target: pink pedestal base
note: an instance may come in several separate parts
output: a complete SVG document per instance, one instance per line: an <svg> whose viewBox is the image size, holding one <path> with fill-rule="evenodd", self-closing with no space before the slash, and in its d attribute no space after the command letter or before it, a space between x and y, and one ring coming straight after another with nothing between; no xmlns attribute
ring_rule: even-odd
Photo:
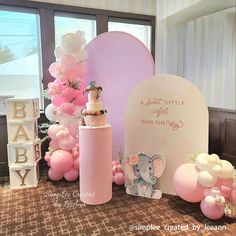
<svg viewBox="0 0 236 236"><path fill-rule="evenodd" d="M80 126L79 129L80 151L80 199L83 203L88 204L94 205L103 204L111 200L112 196L112 126L108 124L100 127L92 127Z"/></svg>

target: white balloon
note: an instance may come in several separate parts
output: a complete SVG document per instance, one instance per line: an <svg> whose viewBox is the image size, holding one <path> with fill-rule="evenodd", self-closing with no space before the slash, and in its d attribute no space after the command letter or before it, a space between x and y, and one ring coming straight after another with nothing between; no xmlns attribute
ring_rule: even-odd
<svg viewBox="0 0 236 236"><path fill-rule="evenodd" d="M217 177L214 175L213 175L207 171L205 170L206 171L202 171L198 173L198 182L203 186L208 187L212 187L216 184L217 180Z"/></svg>
<svg viewBox="0 0 236 236"><path fill-rule="evenodd" d="M199 154L196 158L195 163L197 167L201 170L205 170L207 168L208 162L208 157L209 155L205 153L203 153Z"/></svg>
<svg viewBox="0 0 236 236"><path fill-rule="evenodd" d="M57 108L52 104L52 103L48 105L45 110L45 115L47 119L51 121L55 121L57 120L56 111Z"/></svg>
<svg viewBox="0 0 236 236"><path fill-rule="evenodd" d="M74 55L75 57L77 62L82 62L86 60L88 60L88 55L86 50L85 49L81 49L75 54Z"/></svg>
<svg viewBox="0 0 236 236"><path fill-rule="evenodd" d="M62 36L62 46L63 50L67 53L75 53L81 48L83 39L81 39L81 37L77 34L72 33L68 33Z"/></svg>
<svg viewBox="0 0 236 236"><path fill-rule="evenodd" d="M218 173L218 177L226 179L226 178L230 178L233 177L234 169L233 165L228 161L224 160L221 160L221 163L222 169L220 173Z"/></svg>
<svg viewBox="0 0 236 236"><path fill-rule="evenodd" d="M56 47L54 51L54 56L55 54L56 59L61 59L65 53L61 47L59 46L57 47Z"/></svg>
<svg viewBox="0 0 236 236"><path fill-rule="evenodd" d="M205 203L209 205L210 206L216 205L215 204L215 198L213 196L209 195L210 196L206 196L205 199Z"/></svg>
<svg viewBox="0 0 236 236"><path fill-rule="evenodd" d="M218 175L222 170L222 166L218 164L216 165L212 168L213 173L215 173L218 177Z"/></svg>

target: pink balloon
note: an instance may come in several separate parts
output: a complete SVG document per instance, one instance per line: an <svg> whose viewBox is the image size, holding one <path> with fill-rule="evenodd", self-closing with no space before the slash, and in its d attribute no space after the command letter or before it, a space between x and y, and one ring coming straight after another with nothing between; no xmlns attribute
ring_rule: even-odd
<svg viewBox="0 0 236 236"><path fill-rule="evenodd" d="M75 97L76 96L75 89L71 87L67 87L63 89L62 95L64 99L68 102L72 102L70 101L73 100Z"/></svg>
<svg viewBox="0 0 236 236"><path fill-rule="evenodd" d="M76 66L75 71L76 69L76 73L78 77L83 78L87 75L88 71L87 68L87 64L85 63L78 63Z"/></svg>
<svg viewBox="0 0 236 236"><path fill-rule="evenodd" d="M206 203L205 200L206 199L203 199L200 206L201 210L204 215L210 219L214 220L221 219L219 218L223 217L224 213L224 206L215 205L211 206Z"/></svg>
<svg viewBox="0 0 236 236"><path fill-rule="evenodd" d="M50 160L51 167L56 171L65 173L66 172L70 170L73 164L73 159L72 155L68 152L63 150L58 150L54 152L51 157Z"/></svg>
<svg viewBox="0 0 236 236"><path fill-rule="evenodd" d="M62 112L66 113L68 115L72 115L74 113L75 109L74 104L70 103L63 103L61 106L61 108Z"/></svg>
<svg viewBox="0 0 236 236"><path fill-rule="evenodd" d="M114 182L118 185L124 185L125 181L125 177L123 173L124 172L118 172L114 174Z"/></svg>
<svg viewBox="0 0 236 236"><path fill-rule="evenodd" d="M68 135L64 137L62 137L58 140L58 144L60 148L64 150L68 150L68 151L72 149L75 145L75 143L76 143L74 138L72 137L74 136Z"/></svg>
<svg viewBox="0 0 236 236"><path fill-rule="evenodd" d="M78 106L82 106L86 103L87 99L83 94L83 91L81 90L79 90L76 95L75 105L76 104Z"/></svg>
<svg viewBox="0 0 236 236"><path fill-rule="evenodd" d="M61 59L61 66L63 69L64 70L68 70L73 69L76 65L76 58L74 56L68 54L64 55Z"/></svg>
<svg viewBox="0 0 236 236"><path fill-rule="evenodd" d="M236 204L236 189L233 189L231 192L230 197L229 195L229 200L234 204Z"/></svg>
<svg viewBox="0 0 236 236"><path fill-rule="evenodd" d="M231 192L233 188L232 181L231 179L226 179L218 178L218 180L215 186L213 187L218 187L220 190L222 194L225 198L228 198L229 197Z"/></svg>
<svg viewBox="0 0 236 236"><path fill-rule="evenodd" d="M47 163L50 159L51 155L47 152L45 155L45 157L44 158L46 162L47 160Z"/></svg>
<svg viewBox="0 0 236 236"><path fill-rule="evenodd" d="M63 177L63 173L57 171L51 168L50 168L48 172L48 176L50 180L51 179L53 181L58 181L62 179Z"/></svg>
<svg viewBox="0 0 236 236"><path fill-rule="evenodd" d="M60 64L59 66L58 62L56 62L52 63L49 67L49 72L51 75L52 76L56 78L58 73L60 69Z"/></svg>
<svg viewBox="0 0 236 236"><path fill-rule="evenodd" d="M63 104L61 103L64 103L68 101L63 97L59 95L54 95L51 100L52 100L52 102L55 106L59 107Z"/></svg>
<svg viewBox="0 0 236 236"><path fill-rule="evenodd" d="M57 124L55 124L51 125L48 129L48 135L51 139L58 140L59 138L57 135L58 131L62 130L65 128L61 125Z"/></svg>
<svg viewBox="0 0 236 236"><path fill-rule="evenodd" d="M79 126L72 124L68 126L69 131L72 136L75 137L78 135L78 127Z"/></svg>
<svg viewBox="0 0 236 236"><path fill-rule="evenodd" d="M73 166L74 169L79 170L80 167L79 158L75 158L77 159L74 159Z"/></svg>
<svg viewBox="0 0 236 236"><path fill-rule="evenodd" d="M88 67L88 74L85 79L89 82L94 79L97 84L102 86L105 92L103 94L103 101L108 111L108 117L109 123L111 123L113 127L112 134L113 138L112 139L113 159L117 157L117 150L124 146L124 128L125 106L126 103L131 90L141 81L149 78L154 75L155 68L152 56L150 52L141 41L131 35L124 32L112 31L114 32L108 32L101 34L92 40L85 48L88 54L88 59L87 63ZM122 96L120 95L122 90Z"/></svg>
<svg viewBox="0 0 236 236"><path fill-rule="evenodd" d="M79 174L78 170L76 170L72 168L72 169L67 172L64 174L64 178L68 181L73 181L77 179L79 175Z"/></svg>
<svg viewBox="0 0 236 236"><path fill-rule="evenodd" d="M58 143L57 140L54 140L52 139L49 144L49 148L50 147L54 149L59 149Z"/></svg>
<svg viewBox="0 0 236 236"><path fill-rule="evenodd" d="M112 163L112 165L115 165L120 164L120 161L118 160L113 160Z"/></svg>
<svg viewBox="0 0 236 236"><path fill-rule="evenodd" d="M173 182L175 190L178 196L182 198L184 200L190 202L200 202L204 197L204 192L205 188L201 185L198 182L198 173L193 163L185 163L177 168L174 174L173 178Z"/></svg>

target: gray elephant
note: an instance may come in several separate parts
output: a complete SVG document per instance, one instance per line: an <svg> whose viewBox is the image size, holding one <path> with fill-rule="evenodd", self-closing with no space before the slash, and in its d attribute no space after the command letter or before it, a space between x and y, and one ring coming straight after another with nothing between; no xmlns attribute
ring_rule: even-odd
<svg viewBox="0 0 236 236"><path fill-rule="evenodd" d="M152 186L156 184L158 178L161 176L164 171L166 163L166 161L163 155L159 153L154 154L150 157L146 154L142 153L138 153L138 154L133 155L129 158L127 163L132 169L134 176L133 180L132 178L131 180L131 184L127 186L126 191L128 194L146 197L151 198L160 199L163 193L159 190L155 190ZM128 170L126 169L125 173Z"/></svg>

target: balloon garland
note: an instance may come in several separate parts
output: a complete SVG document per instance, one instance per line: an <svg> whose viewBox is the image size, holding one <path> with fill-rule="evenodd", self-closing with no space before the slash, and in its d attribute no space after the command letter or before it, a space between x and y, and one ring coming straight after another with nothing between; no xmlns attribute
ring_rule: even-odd
<svg viewBox="0 0 236 236"><path fill-rule="evenodd" d="M56 58L56 62L52 63L49 68L49 73L56 79L48 84L48 92L52 102L46 107L45 112L46 117L52 122L55 122L48 128L48 135L51 139L48 151L45 156L45 159L49 167L48 176L51 180L56 181L60 180L64 177L68 181L73 181L79 177L79 154L78 131L78 123L82 107L87 100L83 94L85 87L84 79L87 73L87 67L86 62L87 58L87 54L84 48L86 42L83 32L79 31L75 33L69 33L62 36L61 45L56 48L54 52Z"/></svg>
<svg viewBox="0 0 236 236"><path fill-rule="evenodd" d="M225 203L228 199L232 202L236 202L235 185L233 182L234 172L234 168L231 163L225 160L221 160L218 155L214 154L200 153L194 157L193 163L186 163L178 167L175 172L173 178L173 182L175 190L178 196L184 200L190 202L201 202L200 208L203 214L207 217L214 220L221 218L224 214Z"/></svg>

